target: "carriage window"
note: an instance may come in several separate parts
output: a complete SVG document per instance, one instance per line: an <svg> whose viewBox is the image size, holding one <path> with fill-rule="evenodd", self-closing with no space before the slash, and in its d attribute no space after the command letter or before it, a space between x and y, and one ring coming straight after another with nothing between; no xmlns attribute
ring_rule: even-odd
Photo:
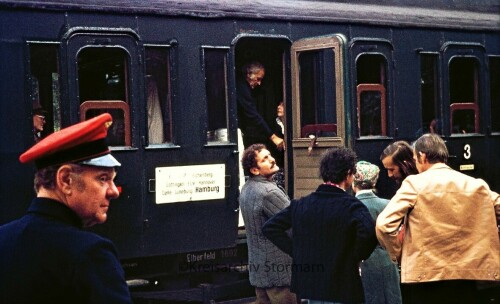
<svg viewBox="0 0 500 304"><path fill-rule="evenodd" d="M318 137L328 137L337 136L336 119L336 96L335 91L336 87L334 70L335 64L334 49L321 49L323 50L306 51L299 53L298 63L300 91L301 137L307 137L311 135Z"/></svg>
<svg viewBox="0 0 500 304"><path fill-rule="evenodd" d="M438 108L438 86L437 63L438 55L424 54L421 57L421 64L420 68L421 74L421 96L422 118L422 122L421 133L433 133L442 134Z"/></svg>
<svg viewBox="0 0 500 304"><path fill-rule="evenodd" d="M358 57L356 62L357 100L357 110L358 128L359 136L383 136L387 135L386 102L386 60L382 55L365 54Z"/></svg>
<svg viewBox="0 0 500 304"><path fill-rule="evenodd" d="M31 96L33 115L33 129L35 142L52 132L60 130L61 115L60 112L60 99L59 78L58 55L59 45L46 43L30 43L29 48L30 53L31 91Z"/></svg>
<svg viewBox="0 0 500 304"><path fill-rule="evenodd" d="M476 59L471 57L456 57L451 60L449 65L450 93L450 124L452 133L479 133L479 128L478 91L479 82L478 79L478 63Z"/></svg>
<svg viewBox="0 0 500 304"><path fill-rule="evenodd" d="M500 132L500 118L497 113L500 113L500 57L489 57L490 77L490 89L491 109L490 114L491 112L491 126L492 132Z"/></svg>
<svg viewBox="0 0 500 304"><path fill-rule="evenodd" d="M78 56L78 69L81 118L87 119L108 111L113 117L113 124L108 135L108 139L111 146L129 146L131 141L130 138L130 122L125 120L130 116L128 108L128 95L127 54L123 49L117 48L94 48L91 47L81 50ZM126 104L127 106L110 107L109 104Z"/></svg>
<svg viewBox="0 0 500 304"><path fill-rule="evenodd" d="M83 121L99 115L105 112L109 113L113 118L113 124L109 127L107 139L110 146L131 146L130 125L130 119L129 114L130 112L128 104L122 101L114 101L116 100L108 101L101 100L97 101L85 101L80 106L80 120Z"/></svg>
<svg viewBox="0 0 500 304"><path fill-rule="evenodd" d="M145 46L146 64L146 78L145 82L146 86L148 127L148 136L149 144L160 144L172 141L172 119L171 102L170 47Z"/></svg>
<svg viewBox="0 0 500 304"><path fill-rule="evenodd" d="M227 127L228 123L227 106L227 49L203 48L204 67L207 108L207 142L228 142Z"/></svg>
<svg viewBox="0 0 500 304"><path fill-rule="evenodd" d="M385 88L379 84L359 84L357 87L357 94L358 128L361 136L384 135L386 134L386 127L385 123L386 119L385 115L386 111L385 107L386 103L386 97Z"/></svg>

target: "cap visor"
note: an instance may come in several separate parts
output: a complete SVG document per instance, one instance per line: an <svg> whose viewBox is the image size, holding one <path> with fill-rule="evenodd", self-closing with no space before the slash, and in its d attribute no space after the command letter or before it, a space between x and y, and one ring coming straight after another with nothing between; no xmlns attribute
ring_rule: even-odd
<svg viewBox="0 0 500 304"><path fill-rule="evenodd" d="M121 166L121 162L120 164L111 154L106 154L106 155L91 159L80 162L79 163L79 164L92 166L105 167L114 167Z"/></svg>

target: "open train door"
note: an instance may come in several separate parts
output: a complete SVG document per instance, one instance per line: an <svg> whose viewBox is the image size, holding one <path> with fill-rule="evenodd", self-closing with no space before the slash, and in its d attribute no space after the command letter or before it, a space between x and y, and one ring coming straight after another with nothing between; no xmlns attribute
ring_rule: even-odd
<svg viewBox="0 0 500 304"><path fill-rule="evenodd" d="M322 152L334 146L348 146L348 118L345 114L346 104L344 85L344 55L343 50L345 43L345 36L336 34L326 36L316 37L299 40L293 43L291 49L292 103L292 123L287 123L292 130L291 146L293 173L293 197L298 198L314 191L322 181L319 175L319 163Z"/></svg>

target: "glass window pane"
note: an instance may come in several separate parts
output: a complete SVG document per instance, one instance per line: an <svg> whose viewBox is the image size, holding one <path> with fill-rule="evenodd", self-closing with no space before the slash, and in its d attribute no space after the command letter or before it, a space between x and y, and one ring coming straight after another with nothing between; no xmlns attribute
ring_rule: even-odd
<svg viewBox="0 0 500 304"><path fill-rule="evenodd" d="M356 62L357 75L357 84L369 83L374 84L381 84L385 86L385 78L386 80L385 70L386 60L382 55L368 54L364 54L359 56Z"/></svg>
<svg viewBox="0 0 500 304"><path fill-rule="evenodd" d="M366 91L361 93L360 102L360 136L381 135L381 93L377 91Z"/></svg>
<svg viewBox="0 0 500 304"><path fill-rule="evenodd" d="M463 134L475 132L475 128L474 127L475 121L474 119L475 115L475 111L471 109L467 110L463 109L465 110L461 110L453 111L452 114L452 133L463 133Z"/></svg>
<svg viewBox="0 0 500 304"><path fill-rule="evenodd" d="M490 77L490 88L491 110L491 124L493 132L500 132L500 114L499 116L500 110L500 57L489 57Z"/></svg>
<svg viewBox="0 0 500 304"><path fill-rule="evenodd" d="M150 47L145 47L146 61L146 82L148 129L148 136L149 144L160 144L172 141L172 122L171 99L171 94L170 47Z"/></svg>
<svg viewBox="0 0 500 304"><path fill-rule="evenodd" d="M125 130L126 126L131 127L123 120L131 113L126 113L109 107L109 103L104 102L110 100L119 102L128 103L127 54L122 48L115 48L89 47L82 50L78 55L79 96L81 105L88 101L102 101L102 108L94 104L91 109L82 114L85 120L105 112L110 113L113 117L113 126L110 132L110 145L115 146L124 146L130 143L130 139L125 136L126 133L130 137L130 130Z"/></svg>
<svg viewBox="0 0 500 304"><path fill-rule="evenodd" d="M422 124L421 129L417 136L427 133L433 133L442 134L438 108L438 78L437 72L438 56L431 54L425 54L421 56L421 94L422 116Z"/></svg>
<svg viewBox="0 0 500 304"><path fill-rule="evenodd" d="M306 137L314 133L315 137L328 136L336 136L336 99L335 90L336 86L335 79L335 68L334 51L331 49L307 51L299 53L299 78L300 90L301 136Z"/></svg>
<svg viewBox="0 0 500 304"><path fill-rule="evenodd" d="M386 86L385 82L386 76L386 59L382 55L374 54L364 54L359 56L356 62L356 70L357 94L358 136L387 136L386 103Z"/></svg>
<svg viewBox="0 0 500 304"><path fill-rule="evenodd" d="M450 107L451 133L475 133L479 132L479 128L478 93L478 62L476 58L470 57L455 57L450 61L449 68Z"/></svg>
<svg viewBox="0 0 500 304"><path fill-rule="evenodd" d="M90 100L119 100L128 102L127 91L127 58L124 50L119 48L85 48L78 54L78 65L79 87L80 103Z"/></svg>
<svg viewBox="0 0 500 304"><path fill-rule="evenodd" d="M467 57L455 57L450 62L449 68L450 86L450 103L477 102L477 84L478 86L477 77L477 62L475 58Z"/></svg>
<svg viewBox="0 0 500 304"><path fill-rule="evenodd" d="M125 145L125 112L121 109L90 109L85 112L85 120L86 120L104 113L108 113L112 115L113 119L113 123L109 128L107 137L108 145L113 146L121 146Z"/></svg>
<svg viewBox="0 0 500 304"><path fill-rule="evenodd" d="M30 48L31 96L33 111L33 126L34 140L36 142L50 133L60 130L60 124L61 120L59 75L58 56L59 45L53 44L31 43Z"/></svg>
<svg viewBox="0 0 500 304"><path fill-rule="evenodd" d="M227 132L228 119L227 116L227 76L226 72L227 62L227 50L205 48L203 51L204 63L205 83L207 106L207 142L228 141Z"/></svg>

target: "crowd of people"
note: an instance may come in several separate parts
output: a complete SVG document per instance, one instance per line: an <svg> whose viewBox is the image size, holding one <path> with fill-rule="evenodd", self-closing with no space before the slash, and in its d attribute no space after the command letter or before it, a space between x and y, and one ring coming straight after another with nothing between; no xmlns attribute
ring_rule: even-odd
<svg viewBox="0 0 500 304"><path fill-rule="evenodd" d="M248 237L250 281L256 290L257 303L293 303L306 300L310 303L412 303L478 303L478 284L485 281L496 282L500 280L500 245L497 225L500 221L500 198L483 180L470 177L446 166L448 151L442 138L431 128L428 133L422 135L411 145L405 141L394 141L381 152L380 160L390 179L394 180L398 189L390 201L378 197L375 190L380 168L363 160L358 161L355 152L347 148L332 148L324 154L319 165L320 175L323 181L313 193L290 201L284 189L283 176L279 177L283 166L282 152L285 148L281 117L276 120L281 126L277 129L263 119L264 113L258 110L252 92L264 79L265 69L261 63L254 61L244 66L238 89L239 126L242 131L246 150L243 154L242 165L249 178L241 190L240 205ZM278 105L278 114L283 112L282 104ZM296 300L291 300L290 294L294 294Z"/></svg>
<svg viewBox="0 0 500 304"><path fill-rule="evenodd" d="M297 303L322 304L342 303L431 304L479 303L478 286L483 282L490 282L498 288L500 279L500 242L498 228L500 221L500 197L481 179L473 178L452 169L447 165L448 151L442 137L433 133L423 134L411 145L404 141L396 141L381 151L380 162L400 188L390 200L379 198L375 190L380 171L379 166L359 159L353 150L343 147L334 147L325 152L318 166L322 182L311 194L291 200L276 175L282 173L284 144L283 127L283 103L278 104L276 126L269 126L259 114L252 100L252 90L259 86L265 74L263 64L252 62L243 68L243 78L239 85L239 114L245 147L241 162L247 180L241 190L239 202L246 229L250 284L255 287L256 304L293 304ZM46 112L37 108L33 115L34 132L36 144L20 156L21 163L35 162L35 197L25 216L0 227L0 303L133 303L112 241L84 229L106 221L110 202L120 195L114 181L119 163L110 153L106 140L113 117L106 113L41 138Z"/></svg>
<svg viewBox="0 0 500 304"><path fill-rule="evenodd" d="M375 191L380 169L374 164L357 159L355 152L348 148L340 147L331 148L322 157L319 167L320 175L323 181L313 193L290 201L285 192L272 182L272 174L280 169L264 144L253 144L245 150L242 165L249 178L241 190L240 204L247 231L250 236L248 243L251 284L256 287L257 303L299 303L320 304L343 303L391 303L430 304L481 303L478 286L483 282L491 282L498 292L500 276L500 243L497 225L500 221L500 196L491 190L483 180L470 177L446 166L448 151L441 136L429 133L421 136L411 145L403 141L394 142L383 151L380 158L389 175L400 187L391 200L379 198Z"/></svg>

